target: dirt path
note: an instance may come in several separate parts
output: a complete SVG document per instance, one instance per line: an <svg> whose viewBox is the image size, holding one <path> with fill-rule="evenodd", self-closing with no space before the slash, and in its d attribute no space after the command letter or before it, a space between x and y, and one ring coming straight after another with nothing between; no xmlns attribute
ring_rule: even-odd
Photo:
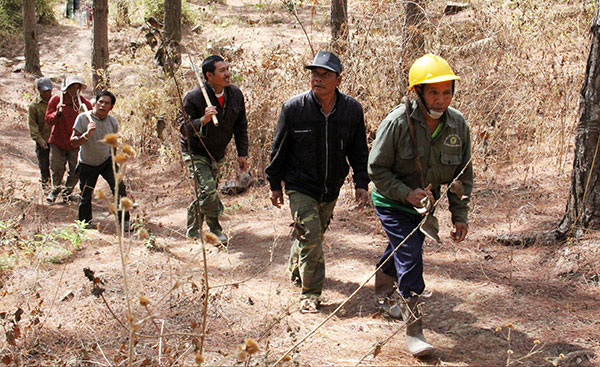
<svg viewBox="0 0 600 367"><path fill-rule="evenodd" d="M534 222L548 229L559 219L565 200L566 177L558 184L553 170L540 169L538 187L526 187L506 177L489 174L478 177L470 235L464 243L456 246L447 239L450 223L445 209L439 210L444 245L425 243L425 280L433 295L425 301L425 333L438 350L432 360L420 361L410 357L404 347L403 324L385 319L375 311L372 280L339 313L292 354L293 364L304 366L353 366L365 355L363 365L382 366L396 365L485 366L506 365L508 349L527 366L548 365L546 359L590 349L600 354L600 295L597 287L587 287L578 280L560 280L552 272L557 248L537 247L510 249L490 242L490 236L509 227L511 231L529 230ZM298 288L288 282L285 272L289 250L289 208L273 209L268 200L268 188L263 185L239 196L226 196L224 227L232 237L227 251L207 247L211 292L205 357L209 361L220 360L247 337L256 338L262 350L250 365L269 364L318 324L368 278L387 242L371 207L361 213L354 211L350 186L343 189L325 245L327 273L322 312L311 316L298 313ZM0 310L12 314L19 307L25 311L22 326L40 316L41 326L23 327L23 335L14 347L0 339L0 356L18 350L23 362L53 365L107 365L121 362L129 333L112 317L100 299L93 296L91 283L83 276L83 268L91 268L103 281L104 294L114 312L123 322L126 306L118 244L106 206L94 201L94 217L100 221L100 229L91 231L82 248L59 265L27 258L11 270L0 270ZM151 308L156 311L156 324L167 332L194 333L202 319L202 268L199 244L184 239L185 212L192 192L184 170L178 163L162 164L158 156L140 156L130 167L125 181L138 206L135 213L155 236L152 244L133 237L129 255L128 282L135 318L145 317L146 313L137 300L143 295L150 299ZM37 180L36 158L23 116L32 91L30 77L1 70L0 122L0 221L17 220L22 235L29 236L69 226L76 217L77 206L65 204L45 205ZM43 73L56 78L67 72L87 73L91 42L89 29L71 25L44 28L41 39ZM173 355L180 356L179 365L194 365L191 338L174 335L162 339L169 349L162 350L161 366L174 361ZM141 338L135 346L139 361L149 358L158 365L158 338ZM541 353L527 356L537 339L544 345ZM375 357L370 351L398 331ZM149 322L139 332L156 335L155 327ZM168 292L179 277L187 280L183 286ZM535 202L534 209L525 208L522 202ZM584 355L581 365L593 365ZM292 37L303 37L297 30Z"/></svg>

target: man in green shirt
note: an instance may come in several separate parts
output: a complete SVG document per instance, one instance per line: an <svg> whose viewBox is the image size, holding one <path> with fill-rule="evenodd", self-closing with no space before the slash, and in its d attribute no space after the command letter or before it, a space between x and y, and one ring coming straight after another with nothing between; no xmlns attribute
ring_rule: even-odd
<svg viewBox="0 0 600 367"><path fill-rule="evenodd" d="M51 130L51 126L45 122L45 114L49 100L52 95L52 82L48 77L43 77L36 80L36 86L39 94L33 102L29 105L28 112L28 120L31 139L35 141L36 145L36 154L41 175L41 181L44 192L49 188L50 180L49 157L50 149L48 145L48 141Z"/></svg>
<svg viewBox="0 0 600 367"><path fill-rule="evenodd" d="M415 61L409 72L409 90L415 91L418 97L411 102L398 106L386 117L379 127L369 156L368 171L374 186L372 194L377 214L389 239L389 243L378 264L384 264L376 276L376 291L381 306L391 317L404 319L407 323L407 342L409 351L416 356L426 356L434 349L423 336L420 309L418 302L419 297L424 291L422 248L424 234L418 231L408 236L420 223L423 217L417 210L426 211L440 196L440 185L451 183L457 176L464 189L464 196L448 192L449 207L455 229L450 235L455 242L461 242L468 233L467 219L469 199L473 183L469 129L462 114L449 106L453 98L455 82L458 78L445 60L437 56L428 54ZM397 293L394 297L394 284L396 283ZM395 250L403 240L402 246ZM392 254L390 261L385 260Z"/></svg>

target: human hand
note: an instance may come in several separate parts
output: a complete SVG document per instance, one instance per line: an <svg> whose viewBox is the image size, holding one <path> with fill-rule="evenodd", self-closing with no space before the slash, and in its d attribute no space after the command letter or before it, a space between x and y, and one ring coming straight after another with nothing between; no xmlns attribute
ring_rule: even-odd
<svg viewBox="0 0 600 367"><path fill-rule="evenodd" d="M41 148L46 149L48 149L48 144L46 142L43 141L38 143L39 144Z"/></svg>
<svg viewBox="0 0 600 367"><path fill-rule="evenodd" d="M466 223L458 222L454 224L455 230L451 233L451 237L455 243L458 243L464 240L468 232L468 226Z"/></svg>
<svg viewBox="0 0 600 367"><path fill-rule="evenodd" d="M368 199L368 191L364 189L360 188L356 188L355 191L355 200L357 203L356 209L360 209L359 210L363 209Z"/></svg>
<svg viewBox="0 0 600 367"><path fill-rule="evenodd" d="M282 190L272 190L271 193L270 199L273 205L277 207L277 208L281 208L281 204L282 206L284 202L283 194Z"/></svg>
<svg viewBox="0 0 600 367"><path fill-rule="evenodd" d="M248 170L248 164L247 157L241 157L241 156L237 158L240 171L245 172L249 171Z"/></svg>
<svg viewBox="0 0 600 367"><path fill-rule="evenodd" d="M217 110L216 106L208 106L205 108L205 112L203 117L201 121L203 126L205 125L213 119L211 118L215 115L217 115Z"/></svg>
<svg viewBox="0 0 600 367"><path fill-rule="evenodd" d="M421 208L425 207L425 200L422 199L428 198L430 205L434 203L434 196L430 190L425 190L418 188L409 193L406 197L406 201L416 208Z"/></svg>
<svg viewBox="0 0 600 367"><path fill-rule="evenodd" d="M88 128L86 134L88 136L95 131L97 126L96 122L92 120L88 125Z"/></svg>

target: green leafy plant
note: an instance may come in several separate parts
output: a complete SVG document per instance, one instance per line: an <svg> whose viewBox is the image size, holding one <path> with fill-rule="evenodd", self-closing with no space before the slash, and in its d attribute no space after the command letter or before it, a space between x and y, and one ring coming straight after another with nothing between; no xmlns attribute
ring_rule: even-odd
<svg viewBox="0 0 600 367"><path fill-rule="evenodd" d="M22 228L19 222L13 219L5 221L0 221L0 268L11 268L16 265L26 261L39 261L53 263L62 263L75 252L81 250L82 246L82 242L88 238L86 226L84 222L77 221L69 226L64 228L55 228L51 232L44 234L36 234L29 236L22 232Z"/></svg>

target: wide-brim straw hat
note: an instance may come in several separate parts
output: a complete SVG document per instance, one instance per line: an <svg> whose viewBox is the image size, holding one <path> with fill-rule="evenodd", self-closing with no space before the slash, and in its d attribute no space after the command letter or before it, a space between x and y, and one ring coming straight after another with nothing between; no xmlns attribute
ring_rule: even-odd
<svg viewBox="0 0 600 367"><path fill-rule="evenodd" d="M81 85L81 89L82 91L86 89L87 85L84 83L82 78L78 76L74 75L67 77L66 81L62 89L63 92L67 90L71 85L75 84L79 84Z"/></svg>

